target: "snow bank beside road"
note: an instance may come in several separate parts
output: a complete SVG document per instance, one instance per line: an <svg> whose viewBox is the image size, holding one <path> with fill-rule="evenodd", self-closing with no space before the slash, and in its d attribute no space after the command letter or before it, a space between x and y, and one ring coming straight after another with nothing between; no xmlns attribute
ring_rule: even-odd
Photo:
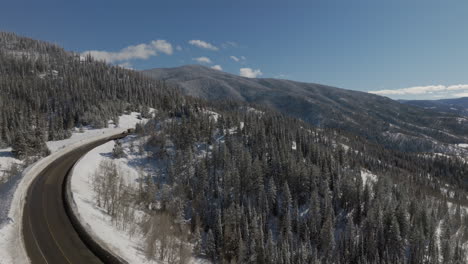
<svg viewBox="0 0 468 264"><path fill-rule="evenodd" d="M104 209L97 206L96 197L93 187L93 176L102 161L111 161L115 163L120 175L127 186L133 186L136 188L139 177L139 170L143 169L141 165L145 163L146 159L146 154L132 153L129 146L132 140L135 145L139 144L138 140L130 136L123 140L123 146L127 157L121 158L113 158L112 154L115 144L114 140L99 146L90 151L84 156L80 160L74 167L70 181L70 186L73 200L71 206L76 216L89 235L103 247L129 263L147 264L166 263L158 260L148 260L144 253L145 243L145 235L140 232L138 227L135 225L138 231L131 235L125 230L118 228L113 222L111 216L106 213ZM195 264L210 263L208 261L191 257L188 263ZM145 213L135 208L136 219L140 219ZM145 171L155 169L144 167Z"/></svg>
<svg viewBox="0 0 468 264"><path fill-rule="evenodd" d="M71 188L73 200L76 206L74 209L75 214L83 226L93 239L101 244L107 242L103 246L130 263L149 263L141 253L141 248L138 244L140 237L138 235L131 237L126 234L126 232L118 230L112 223L111 217L107 214L95 204L95 196L92 184L92 176L99 166L100 162L110 158L115 142L112 141L97 147L86 154L75 166L72 173L71 182ZM134 175L135 171L119 162L118 165L119 170L124 170L124 175Z"/></svg>
<svg viewBox="0 0 468 264"><path fill-rule="evenodd" d="M88 139L84 139L72 144L67 147L55 152L48 156L40 160L29 167L23 172L23 176L15 192L11 205L9 216L12 222L1 230L0 231L0 254L3 258L1 263L29 263L22 239L22 218L24 205L27 197L27 191L30 185L40 172L50 164L57 158L83 145L121 133L127 129L118 128L100 134L100 136L92 137Z"/></svg>

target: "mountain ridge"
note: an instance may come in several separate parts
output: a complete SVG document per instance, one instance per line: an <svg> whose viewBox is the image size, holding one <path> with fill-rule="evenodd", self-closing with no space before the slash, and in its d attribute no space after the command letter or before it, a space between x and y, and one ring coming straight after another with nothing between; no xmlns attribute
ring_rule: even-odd
<svg viewBox="0 0 468 264"><path fill-rule="evenodd" d="M424 108L425 109L430 109L442 112L452 113L464 116L468 116L468 97L462 97L460 98L441 99L435 100L399 100L399 102Z"/></svg>
<svg viewBox="0 0 468 264"><path fill-rule="evenodd" d="M210 100L235 100L267 106L285 114L301 119L316 126L343 129L382 144L387 147L410 151L430 151L447 152L447 146L440 147L444 144L455 144L468 142L464 131L468 131L468 119L460 116L455 113L445 113L401 103L386 97L363 92L343 89L321 84L300 82L282 79L264 78L247 78L212 69L199 65L189 65L173 68L159 68L142 71L145 75L158 80L163 80L169 84L177 86L186 94L192 96Z"/></svg>

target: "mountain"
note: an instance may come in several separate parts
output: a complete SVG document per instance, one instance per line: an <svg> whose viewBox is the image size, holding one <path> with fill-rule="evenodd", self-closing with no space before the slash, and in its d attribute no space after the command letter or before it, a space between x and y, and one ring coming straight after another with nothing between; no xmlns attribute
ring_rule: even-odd
<svg viewBox="0 0 468 264"><path fill-rule="evenodd" d="M407 142L406 149L419 149L422 141L440 140L434 147L451 147L440 142L459 140L464 121L449 125L460 116L441 113L399 103L382 97L320 85L270 79L248 79L196 66L173 70L166 77L155 72L156 81L136 72L85 58L51 44L6 33L0 34L0 145L12 146L20 158L36 154L44 141L68 137L78 126L102 127L124 111L139 111L150 120L145 124L137 124L134 135L117 144L113 151L102 155L109 158L109 163L100 163L90 179L95 199L89 204L107 216L102 219L139 243L137 250L149 261L178 262L173 252L184 258L194 256L220 263L466 263L468 186L468 164L463 157L417 152L403 152L388 148L334 127L344 128L366 135L377 143ZM241 101L210 101L182 95L168 83L178 85L195 96L237 99ZM249 102L260 103L302 118L309 123L264 107L252 106ZM120 169L123 162L132 168L132 174ZM385 137L385 133L401 133L400 137ZM154 108L154 116L148 113L148 107ZM383 134L380 138L370 136Z"/></svg>
<svg viewBox="0 0 468 264"><path fill-rule="evenodd" d="M468 97L464 97L462 98L449 99L431 100L399 100L403 103L406 104L420 107L426 109L430 109L441 112L445 112L452 113L465 116L468 116Z"/></svg>
<svg viewBox="0 0 468 264"><path fill-rule="evenodd" d="M229 99L264 105L317 126L322 127L343 129L389 147L407 151L433 151L448 152L453 151L453 144L468 142L466 132L468 128L468 120L453 113L440 112L394 101L388 98L363 92L349 90L318 84L266 78L246 78L198 65L189 65L176 68L163 68L146 70L142 73L157 80L163 80L170 84L178 86L185 94L210 100Z"/></svg>

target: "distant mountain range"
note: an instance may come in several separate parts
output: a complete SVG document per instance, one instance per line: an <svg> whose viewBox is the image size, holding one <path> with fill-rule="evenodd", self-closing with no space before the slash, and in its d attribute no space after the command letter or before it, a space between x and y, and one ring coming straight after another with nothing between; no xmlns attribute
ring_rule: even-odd
<svg viewBox="0 0 468 264"><path fill-rule="evenodd" d="M461 117L459 114L416 106L407 102L403 103L384 97L363 92L349 90L318 84L266 78L246 78L198 65L188 65L175 68L159 68L142 71L144 74L158 80L163 80L170 84L179 86L183 92L189 95L210 100L232 99L267 106L288 115L302 119L317 126L327 128L338 128L359 135L388 147L408 151L450 151L453 144L468 142L468 118Z"/></svg>
<svg viewBox="0 0 468 264"><path fill-rule="evenodd" d="M407 104L416 106L421 107L425 109L430 109L442 112L454 113L459 115L468 116L468 97L464 97L462 98L449 99L433 100L400 100L400 102Z"/></svg>

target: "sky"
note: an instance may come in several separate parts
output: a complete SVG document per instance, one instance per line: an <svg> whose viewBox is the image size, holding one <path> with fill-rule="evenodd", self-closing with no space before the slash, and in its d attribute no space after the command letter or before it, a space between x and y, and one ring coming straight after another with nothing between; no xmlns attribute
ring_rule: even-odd
<svg viewBox="0 0 468 264"><path fill-rule="evenodd" d="M468 1L414 0L303 0L238 0L234 1L220 0L123 1L85 0L76 1L50 0L33 1L17 0L3 2L0 11L0 30L9 31L22 35L55 43L75 52L86 53L113 64L138 70L163 67L175 67L187 64L201 64L219 70L247 77L279 78L325 84L342 88L370 92L396 99L435 99L468 96Z"/></svg>

